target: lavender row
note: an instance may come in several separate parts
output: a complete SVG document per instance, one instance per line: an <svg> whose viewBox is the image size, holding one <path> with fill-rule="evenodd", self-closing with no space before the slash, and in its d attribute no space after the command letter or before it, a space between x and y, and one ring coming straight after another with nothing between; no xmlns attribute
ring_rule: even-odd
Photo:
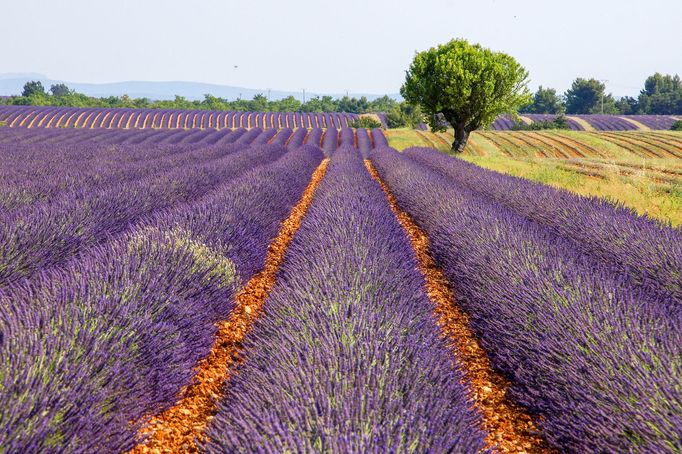
<svg viewBox="0 0 682 454"><path fill-rule="evenodd" d="M142 416L158 413L173 404L181 388L191 382L193 365L207 354L212 344L216 321L226 318L233 306L234 294L263 264L268 245L278 232L280 223L295 205L321 158L320 149L304 147L287 154L274 163L250 171L233 182L222 185L208 200L161 215L126 235L88 252L63 270L48 272L32 285L16 286L0 293L0 365L0 446L9 452L122 452L134 447Z"/></svg>
<svg viewBox="0 0 682 454"><path fill-rule="evenodd" d="M337 113L269 112L245 112L198 110L172 110L116 108L90 108L35 106L0 106L0 120L12 127L77 128L123 128L128 129L149 128L202 129L211 128L218 129L243 127L248 128L256 127L265 128L331 128L338 129L348 126L348 122L358 118L357 114L341 112Z"/></svg>
<svg viewBox="0 0 682 454"><path fill-rule="evenodd" d="M680 449L682 421L682 369L678 366L682 348L682 323L679 317L672 317L644 293L626 285L608 265L598 266L575 252L574 244L550 234L547 230L505 208L485 200L474 192L390 149L371 151L372 159L382 177L391 188L399 203L429 235L432 253L454 287L460 304L470 315L472 326L495 367L511 379L510 395L536 416L546 438L558 449L573 452L673 452Z"/></svg>
<svg viewBox="0 0 682 454"><path fill-rule="evenodd" d="M636 123L639 123L645 127L654 130L669 130L677 119L673 116L653 115L612 115L591 114L587 115L569 115L565 117L570 130L583 131L586 129L575 119L584 121L590 126L599 131L630 131L643 129ZM504 115L497 118L490 127L494 130L510 130L514 128L517 122L509 116ZM532 121L553 121L559 116L555 114L520 114Z"/></svg>
<svg viewBox="0 0 682 454"><path fill-rule="evenodd" d="M291 148L296 148L302 146L308 134L308 130L300 128L293 133L289 139L287 146Z"/></svg>
<svg viewBox="0 0 682 454"><path fill-rule="evenodd" d="M262 147L255 149L243 149L235 148L225 156L217 160L174 170L169 173L142 179L131 183L124 183L46 204L9 214L0 224L0 286L30 276L46 267L58 265L85 247L92 245L109 235L121 233L127 229L135 222L159 210L169 208L179 203L192 201L229 179L237 176L249 168L271 162L285 152L284 147Z"/></svg>
<svg viewBox="0 0 682 454"><path fill-rule="evenodd" d="M209 428L207 452L479 452L484 445L478 417L470 407L452 352L448 350L432 315L432 306L426 296L410 243L387 204L383 191L371 178L354 148L340 148L335 152L326 175L286 255L276 285L266 303L265 312L245 342L245 363L228 385L227 395Z"/></svg>
<svg viewBox="0 0 682 454"><path fill-rule="evenodd" d="M459 186L463 186L497 202L531 220L546 227L555 234L571 240L575 249L613 266L631 278L635 284L643 287L647 292L657 295L663 304L682 310L682 229L662 225L655 220L638 216L634 211L623 206L616 206L601 198L587 198L520 178L500 174L445 155L435 150L426 148L411 148L404 152L416 161L450 178Z"/></svg>
<svg viewBox="0 0 682 454"><path fill-rule="evenodd" d="M228 129L224 130L154 130L150 129L140 130L108 129L53 129L37 128L33 129L15 128L1 128L0 133L0 144L10 144L15 145L19 143L32 144L79 144L84 142L104 144L177 144L185 142L191 137L194 142L206 144L229 143L234 141L247 130L242 128L233 131Z"/></svg>
<svg viewBox="0 0 682 454"><path fill-rule="evenodd" d="M95 157L88 159L59 161L55 162L50 154L54 150L39 146L46 155L25 169L20 169L18 163L16 171L4 176L0 184L0 216L12 210L32 205L38 202L53 203L57 198L76 195L83 197L95 190L117 184L126 184L142 178L161 174L180 167L186 167L220 157L229 148L216 146L203 148L188 146L184 147L134 146L120 146L113 150L100 146L93 147L88 144L69 147L69 151L76 151L75 155L83 156L91 153Z"/></svg>
<svg viewBox="0 0 682 454"><path fill-rule="evenodd" d="M372 147L372 145L367 129L361 129L356 129L357 146L362 156L364 157L368 154Z"/></svg>
<svg viewBox="0 0 682 454"><path fill-rule="evenodd" d="M338 146L338 131L331 129L327 129L324 133L322 140L322 148L326 155L326 156L330 156L336 150Z"/></svg>

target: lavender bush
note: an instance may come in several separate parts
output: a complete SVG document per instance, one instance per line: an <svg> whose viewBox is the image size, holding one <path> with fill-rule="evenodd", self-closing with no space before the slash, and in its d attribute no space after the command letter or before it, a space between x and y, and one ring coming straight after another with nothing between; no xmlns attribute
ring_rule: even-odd
<svg viewBox="0 0 682 454"><path fill-rule="evenodd" d="M390 149L374 149L370 154L380 174L390 187L399 203L429 235L432 253L455 288L459 303L469 314L473 328L495 367L511 379L510 395L536 415L547 440L559 450L574 452L676 452L682 448L682 369L679 364L682 353L682 319L671 316L645 293L628 286L609 263L598 266L576 253L574 243L551 234L544 228L497 204L492 203L474 192Z"/></svg>

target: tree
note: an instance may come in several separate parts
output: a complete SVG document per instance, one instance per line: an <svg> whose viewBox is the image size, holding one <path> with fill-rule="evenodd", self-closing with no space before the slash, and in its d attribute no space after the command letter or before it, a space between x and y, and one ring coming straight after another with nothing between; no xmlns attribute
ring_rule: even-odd
<svg viewBox="0 0 682 454"><path fill-rule="evenodd" d="M337 109L337 104L331 96L325 96L321 97L317 96L309 99L302 106L302 111L307 112L335 112Z"/></svg>
<svg viewBox="0 0 682 454"><path fill-rule="evenodd" d="M560 114L564 112L564 107L562 99L557 93L555 89L549 88L544 88L540 86L534 95L532 103L528 106L520 110L525 113L546 114Z"/></svg>
<svg viewBox="0 0 682 454"><path fill-rule="evenodd" d="M406 74L406 80L401 89L401 94L409 103L421 106L433 131L445 130L440 117L454 127L455 137L452 147L453 151L460 152L464 149L471 131L490 125L502 113L515 113L520 107L529 103L531 96L527 86L528 72L511 56L484 48L478 44L472 45L465 40L458 39L417 54Z"/></svg>
<svg viewBox="0 0 682 454"><path fill-rule="evenodd" d="M29 97L37 95L45 95L46 93L44 87L40 81L29 81L24 85L22 93L22 97Z"/></svg>
<svg viewBox="0 0 682 454"><path fill-rule="evenodd" d="M639 106L638 100L634 98L629 96L619 98L615 103L615 106L618 111L618 113L626 115L637 114Z"/></svg>
<svg viewBox="0 0 682 454"><path fill-rule="evenodd" d="M647 78L645 82L645 89L640 93L639 100L639 112L649 114L682 114L682 81L678 75L673 76L657 73Z"/></svg>
<svg viewBox="0 0 682 454"><path fill-rule="evenodd" d="M399 103L395 100L391 98L387 95L385 95L372 101L371 100L369 107L369 111L374 112L382 112L386 113L397 106Z"/></svg>
<svg viewBox="0 0 682 454"><path fill-rule="evenodd" d="M252 111L259 112L266 111L268 104L268 98L264 95L259 93L254 96L251 102L252 107L249 109Z"/></svg>
<svg viewBox="0 0 682 454"><path fill-rule="evenodd" d="M424 122L423 115L419 106L414 106L406 102L402 102L386 112L386 120L388 128L393 128L408 127L415 128Z"/></svg>
<svg viewBox="0 0 682 454"><path fill-rule="evenodd" d="M605 94L605 85L601 82L595 79L591 79L577 78L565 95L566 113L571 114L595 114L599 113L612 114L618 114L612 94Z"/></svg>
<svg viewBox="0 0 682 454"><path fill-rule="evenodd" d="M71 91L68 86L62 83L58 83L60 84L55 84L51 85L50 90L53 96L58 97L69 95Z"/></svg>
<svg viewBox="0 0 682 454"><path fill-rule="evenodd" d="M282 99L278 101L278 111L285 112L295 112L300 111L302 106L301 102L291 95L287 97Z"/></svg>

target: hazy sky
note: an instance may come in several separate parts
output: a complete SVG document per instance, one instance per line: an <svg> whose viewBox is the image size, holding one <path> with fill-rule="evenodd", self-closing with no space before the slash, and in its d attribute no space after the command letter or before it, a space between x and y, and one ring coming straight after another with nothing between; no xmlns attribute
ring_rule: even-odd
<svg viewBox="0 0 682 454"><path fill-rule="evenodd" d="M682 0L574 0L557 2L548 0L413 0L279 1L193 0L0 0L0 72L39 72L52 78L81 82L111 82L129 80L179 80L205 82L253 88L337 92L397 93L414 53L458 36L513 55L530 71L532 89L541 84L564 91L576 76L609 79L608 89L617 95L637 94L646 76L656 71L682 74Z"/></svg>

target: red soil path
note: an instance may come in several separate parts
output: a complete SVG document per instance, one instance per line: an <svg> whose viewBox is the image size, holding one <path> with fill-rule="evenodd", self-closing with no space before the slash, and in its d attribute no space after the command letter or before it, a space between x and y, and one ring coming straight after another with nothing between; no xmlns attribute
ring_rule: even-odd
<svg viewBox="0 0 682 454"><path fill-rule="evenodd" d="M278 235L269 246L263 270L250 279L245 286L236 296L236 305L226 320L219 323L215 341L207 357L201 360L195 368L196 374L192 383L182 391L180 400L172 407L160 414L152 417L140 433L140 438L146 438L133 449L129 453L198 453L197 441L204 441L204 431L216 412L218 402L225 391L224 383L243 360L240 353L242 341L251 330L255 321L263 312L264 303L275 283L277 273L283 261L285 253L312 201L315 191L325 175L329 160L325 158L314 172L311 179L301 198L281 227Z"/></svg>
<svg viewBox="0 0 682 454"><path fill-rule="evenodd" d="M396 200L369 160L365 160L366 168L385 192L389 205L410 239L417 258L419 269L424 277L427 295L434 304L434 310L437 321L458 363L465 375L465 384L470 391L473 404L483 417L483 427L487 434L486 439L487 447L496 452L509 453L550 452L544 440L537 435L538 431L535 424L524 409L510 401L506 396L510 383L492 369L489 359L470 328L468 316L456 305L454 293L443 272L437 265L429 252L429 238L414 222L409 215L400 209Z"/></svg>

